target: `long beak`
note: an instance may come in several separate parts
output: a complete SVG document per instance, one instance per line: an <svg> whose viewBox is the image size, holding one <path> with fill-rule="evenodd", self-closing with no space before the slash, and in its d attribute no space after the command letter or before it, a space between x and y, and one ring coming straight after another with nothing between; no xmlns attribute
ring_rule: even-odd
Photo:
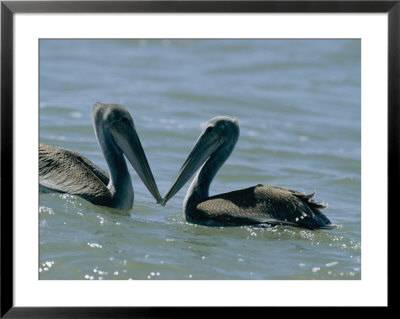
<svg viewBox="0 0 400 319"><path fill-rule="evenodd" d="M145 154L138 135L135 129L130 125L123 125L125 126L114 127L112 131L114 137L117 144L123 152L147 188L156 200L157 203L160 203L162 199L157 186Z"/></svg>
<svg viewBox="0 0 400 319"><path fill-rule="evenodd" d="M161 203L164 207L168 200L172 198L185 184L193 175L206 161L210 156L221 144L221 138L215 136L208 138L203 134L198 140L179 171L173 183L165 195Z"/></svg>

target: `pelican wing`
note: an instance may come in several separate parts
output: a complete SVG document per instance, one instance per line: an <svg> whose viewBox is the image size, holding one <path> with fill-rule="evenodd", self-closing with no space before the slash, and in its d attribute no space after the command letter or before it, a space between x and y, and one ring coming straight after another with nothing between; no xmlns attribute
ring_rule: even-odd
<svg viewBox="0 0 400 319"><path fill-rule="evenodd" d="M39 184L47 188L58 192L67 193L78 195L94 203L104 204L103 201L107 198L111 197L107 186L109 178L106 172L105 172L79 153L71 151L58 147L44 144L40 144L39 149Z"/></svg>
<svg viewBox="0 0 400 319"><path fill-rule="evenodd" d="M102 184L108 185L110 179L108 173L97 166L83 155L77 152L71 150L67 150L62 148L59 149L65 150L65 151L70 153L88 169L104 183Z"/></svg>
<svg viewBox="0 0 400 319"><path fill-rule="evenodd" d="M289 189L273 185L265 184L260 184L255 186L226 193L213 196L201 202L196 205L196 220L200 215L205 224L208 219L210 224L218 225L257 224L281 224L297 226L313 229L316 228L330 228L334 227L326 216L321 213L318 208L326 207L310 199L314 194L308 195Z"/></svg>

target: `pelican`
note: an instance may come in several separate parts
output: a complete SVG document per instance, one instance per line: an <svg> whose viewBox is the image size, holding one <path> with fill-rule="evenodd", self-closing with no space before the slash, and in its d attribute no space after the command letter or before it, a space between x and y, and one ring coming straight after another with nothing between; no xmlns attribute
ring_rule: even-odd
<svg viewBox="0 0 400 319"><path fill-rule="evenodd" d="M183 205L183 209L186 220L191 223L209 226L224 226L257 225L264 224L272 226L277 225L289 225L312 229L321 228L330 229L335 227L325 215L318 210L327 207L311 199L314 193L308 195L291 189L269 184L259 184L255 186L209 197L209 186L217 172L230 155L239 137L239 125L238 120L223 116L219 116L210 120L205 127L192 150L183 164L170 188L165 195L161 204L164 206L184 185L201 166L201 168L193 180L187 192Z"/></svg>
<svg viewBox="0 0 400 319"><path fill-rule="evenodd" d="M79 153L55 146L40 143L39 150L39 185L40 191L52 191L77 195L94 204L124 210L132 210L134 199L134 194L130 175L124 158L124 154L157 202L161 203L161 197L130 114L124 106L115 104L96 103L93 107L92 116L96 137L108 165L110 174L108 174Z"/></svg>

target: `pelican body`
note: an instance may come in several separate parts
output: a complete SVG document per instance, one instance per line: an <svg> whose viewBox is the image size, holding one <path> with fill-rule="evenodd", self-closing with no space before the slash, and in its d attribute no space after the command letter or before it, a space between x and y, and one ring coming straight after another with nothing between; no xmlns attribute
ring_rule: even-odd
<svg viewBox="0 0 400 319"><path fill-rule="evenodd" d="M47 191L66 193L77 195L94 204L124 210L132 209L134 200L134 194L130 174L124 156L124 154L157 202L161 203L161 197L130 114L124 106L115 104L96 103L93 108L92 116L96 137L108 165L110 174L108 174L79 153L55 146L40 143L39 150L39 181L40 191Z"/></svg>
<svg viewBox="0 0 400 319"><path fill-rule="evenodd" d="M202 132L195 145L182 166L170 188L165 195L161 205L163 205L178 192L191 177L198 171L189 188L183 204L183 209L186 220L192 223L210 226L224 226L257 225L262 224L275 225L279 224L297 226L309 229L324 228L328 229L336 227L330 221L319 209L325 208L326 206L313 200L314 193L308 195L291 189L269 184L259 184L255 186L209 197L209 186L217 172L230 155L239 137L239 125L237 119L219 116L210 120Z"/></svg>

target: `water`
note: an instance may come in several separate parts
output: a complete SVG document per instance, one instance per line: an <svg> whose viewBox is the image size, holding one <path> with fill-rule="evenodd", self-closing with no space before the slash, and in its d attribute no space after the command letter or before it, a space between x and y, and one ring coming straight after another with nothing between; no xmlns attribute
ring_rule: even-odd
<svg viewBox="0 0 400 319"><path fill-rule="evenodd" d="M211 184L210 195L264 183L277 184L309 193L317 190L316 198L330 204L324 212L339 229L314 231L285 226L272 228L240 227L211 228L187 223L183 217L182 205L189 183L164 207L157 205L130 165L135 195L135 206L129 215L118 215L102 207L95 206L78 197L64 194L40 194L39 220L40 226L39 279L186 279L361 279L361 152L360 41L356 40L40 40L40 142L56 145L80 152L103 169L107 167L94 135L91 119L91 107L97 101L124 104L130 110L161 194L165 193L207 121L218 114L239 118L241 135L234 151Z"/></svg>

